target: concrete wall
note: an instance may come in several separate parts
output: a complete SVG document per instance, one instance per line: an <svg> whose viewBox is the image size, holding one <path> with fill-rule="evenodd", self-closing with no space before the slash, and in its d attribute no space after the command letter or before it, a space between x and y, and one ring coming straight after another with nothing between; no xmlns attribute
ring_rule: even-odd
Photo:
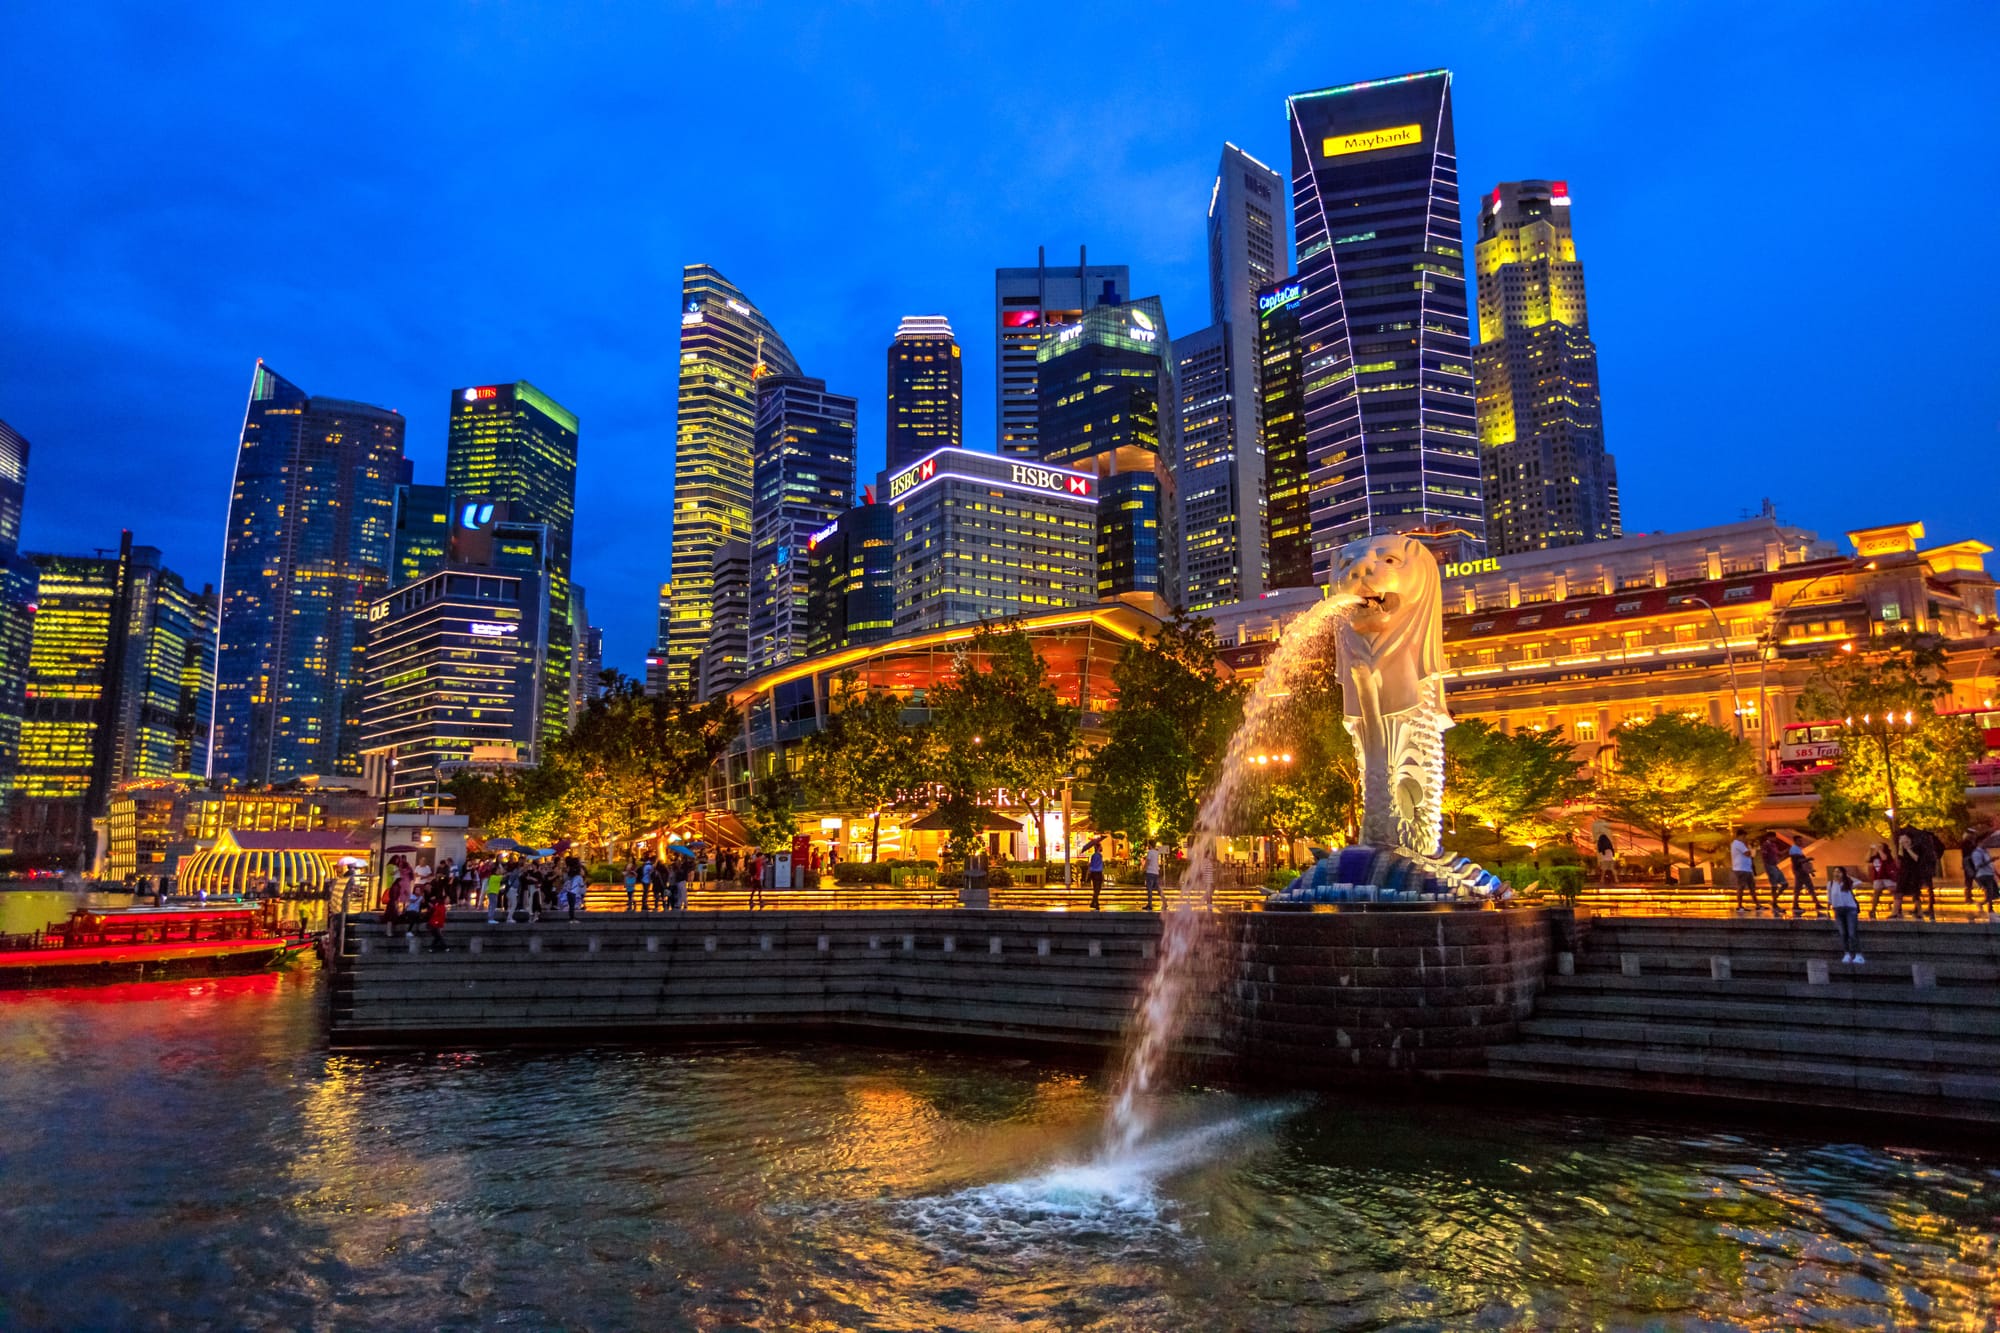
<svg viewBox="0 0 2000 1333"><path fill-rule="evenodd" d="M387 938L374 918L357 919L334 977L333 1037L340 1044L654 1039L819 1029L853 1034L1114 1051L1155 962L1162 920L1153 914L941 911L713 912L653 916L595 915L577 924L487 925L478 917L452 922L443 955ZM1510 912L1318 914L1225 913L1206 918L1182 1052L1225 1068L1301 1086L1459 1067L1480 1060L1484 1043L1513 1038L1515 1022L1532 1008L1548 958L1548 923L1539 911Z"/></svg>

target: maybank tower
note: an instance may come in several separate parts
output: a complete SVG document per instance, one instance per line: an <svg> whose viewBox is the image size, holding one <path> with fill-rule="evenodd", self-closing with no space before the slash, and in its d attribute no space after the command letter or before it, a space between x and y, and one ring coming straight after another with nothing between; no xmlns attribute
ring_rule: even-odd
<svg viewBox="0 0 2000 1333"><path fill-rule="evenodd" d="M1451 74L1438 70L1296 94L1287 100L1291 146L1300 357L1313 577L1325 582L1338 547L1363 535L1424 529L1483 543L1485 532L1451 97Z"/></svg>

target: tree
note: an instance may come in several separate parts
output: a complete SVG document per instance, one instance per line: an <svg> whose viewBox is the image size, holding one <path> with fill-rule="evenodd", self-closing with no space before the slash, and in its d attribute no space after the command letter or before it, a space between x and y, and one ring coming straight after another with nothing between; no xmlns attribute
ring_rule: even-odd
<svg viewBox="0 0 2000 1333"><path fill-rule="evenodd" d="M1983 756L1983 741L1970 718L1941 716L1937 709L1951 694L1943 641L1935 636L1916 634L1877 652L1842 651L1823 659L1798 703L1802 715L1841 720L1845 734L1839 765L1815 782L1819 800L1808 821L1814 832L1824 835L1864 827L1885 830L1892 847L1902 827L1946 828L1963 825L1967 818L1967 767Z"/></svg>
<svg viewBox="0 0 2000 1333"><path fill-rule="evenodd" d="M1460 719L1445 735L1445 783L1443 807L1453 833L1458 833L1461 817L1492 832L1495 841L1539 844L1566 835L1570 821L1556 811L1585 797L1593 786L1560 727L1540 731L1529 729L1508 734L1480 718Z"/></svg>
<svg viewBox="0 0 2000 1333"><path fill-rule="evenodd" d="M951 821L954 844L963 851L977 840L984 827L970 810L993 788L1008 787L1023 795L1035 814L1038 855L1046 861L1045 822L1049 792L1060 785L1077 752L1080 710L1060 700L1047 682L1047 668L1026 633L1017 627L983 627L957 651L953 678L930 689L929 766L947 794L940 810Z"/></svg>
<svg viewBox="0 0 2000 1333"><path fill-rule="evenodd" d="M1128 642L1112 672L1119 702L1107 719L1108 741L1090 762L1093 818L1099 829L1119 832L1136 845L1160 833L1177 842L1192 832L1203 799L1215 784L1232 736L1242 721L1244 688L1217 677L1213 621L1179 612L1153 638Z"/></svg>
<svg viewBox="0 0 2000 1333"><path fill-rule="evenodd" d="M1613 733L1617 746L1614 768L1598 785L1598 799L1606 812L1659 838L1663 856L1669 855L1674 832L1727 828L1758 802L1762 793L1762 775L1755 749L1728 730L1672 712L1626 724Z"/></svg>
<svg viewBox="0 0 2000 1333"><path fill-rule="evenodd" d="M837 680L833 700L833 710L824 728L807 741L804 770L815 795L829 806L864 810L872 817L869 861L879 860L880 816L898 792L924 779L920 765L924 747L916 730L902 723L903 700L887 693L872 693L857 677L850 673Z"/></svg>
<svg viewBox="0 0 2000 1333"><path fill-rule="evenodd" d="M780 761L770 772L755 782L744 820L746 829L758 850L773 853L790 851L797 829L797 814L801 798L801 783Z"/></svg>

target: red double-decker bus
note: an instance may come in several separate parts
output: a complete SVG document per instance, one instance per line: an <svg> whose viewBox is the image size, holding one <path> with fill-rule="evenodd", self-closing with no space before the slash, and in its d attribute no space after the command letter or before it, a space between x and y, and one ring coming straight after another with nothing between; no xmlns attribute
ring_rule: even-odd
<svg viewBox="0 0 2000 1333"><path fill-rule="evenodd" d="M1837 720L1788 723L1781 732L1777 749L1777 767L1780 774L1812 774L1838 767L1845 725ZM1982 765L2000 762L2000 708L1942 710L1942 716L1970 718L1979 729L1985 746Z"/></svg>

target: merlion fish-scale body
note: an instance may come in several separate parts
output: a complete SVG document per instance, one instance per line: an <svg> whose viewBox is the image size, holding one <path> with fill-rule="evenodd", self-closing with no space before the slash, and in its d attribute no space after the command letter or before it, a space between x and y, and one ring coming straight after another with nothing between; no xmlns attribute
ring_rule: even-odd
<svg viewBox="0 0 2000 1333"><path fill-rule="evenodd" d="M1354 607L1336 627L1336 653L1344 699L1345 725L1355 744L1362 787L1362 843L1434 858L1441 851L1444 732L1453 724L1445 705L1443 678L1441 577L1434 557L1418 540L1401 534L1385 534L1354 542L1340 551L1331 593Z"/></svg>

